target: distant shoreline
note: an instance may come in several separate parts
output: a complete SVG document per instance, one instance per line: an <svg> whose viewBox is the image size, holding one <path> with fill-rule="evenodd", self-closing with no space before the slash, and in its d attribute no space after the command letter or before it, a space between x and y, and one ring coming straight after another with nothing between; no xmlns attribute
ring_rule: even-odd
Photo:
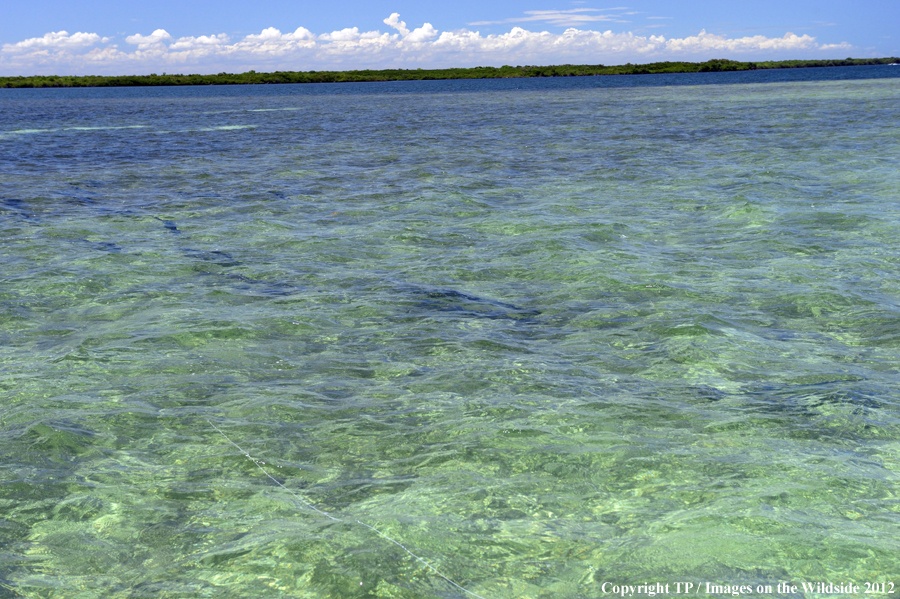
<svg viewBox="0 0 900 599"><path fill-rule="evenodd" d="M541 77L590 76L737 71L750 70L847 66L883 65L900 63L900 57L830 60L798 60L747 62L717 59L700 63L682 62L659 62L640 65L625 64L616 66L593 65L522 66L482 67L445 69L405 69L329 71L278 71L270 73L258 73L254 71L239 74L221 73L215 75L183 74L161 74L122 76L34 76L0 77L0 88L106 87L176 86L189 85L237 85L260 84L366 82L424 80L524 78Z"/></svg>

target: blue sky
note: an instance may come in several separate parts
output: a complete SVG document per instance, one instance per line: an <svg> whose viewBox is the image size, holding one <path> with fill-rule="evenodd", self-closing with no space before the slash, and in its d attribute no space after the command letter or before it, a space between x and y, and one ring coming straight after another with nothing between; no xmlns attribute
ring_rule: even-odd
<svg viewBox="0 0 900 599"><path fill-rule="evenodd" d="M59 0L34 0L6 4L0 24L0 75L55 74L120 74L162 72L196 72L378 68L401 68L519 64L597 63L610 64L664 60L702 60L725 57L743 60L900 56L900 2L883 0L851 3L828 0L723 2L710 0L678 1L645 0L601 3L587 0L413 2L405 0L270 1L266 2L169 0L143 1L84 0L76 3Z"/></svg>

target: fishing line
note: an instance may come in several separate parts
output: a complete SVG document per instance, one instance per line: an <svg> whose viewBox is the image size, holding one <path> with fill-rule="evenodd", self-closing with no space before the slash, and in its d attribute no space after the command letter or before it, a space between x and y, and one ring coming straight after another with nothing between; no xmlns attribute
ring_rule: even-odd
<svg viewBox="0 0 900 599"><path fill-rule="evenodd" d="M239 445L230 438L220 429L208 419L207 423L232 445L238 449L245 457L252 461L257 468L267 477L306 507L315 512L335 522L348 522L352 525L353 521L341 519L315 507L312 503L306 500L272 476L263 466L266 463L253 457ZM355 523L369 529L388 541L398 546L411 556L424 565L436 575L463 592L479 599L487 599L465 588L438 570L424 559L411 551L400 542L372 526L356 519Z"/></svg>

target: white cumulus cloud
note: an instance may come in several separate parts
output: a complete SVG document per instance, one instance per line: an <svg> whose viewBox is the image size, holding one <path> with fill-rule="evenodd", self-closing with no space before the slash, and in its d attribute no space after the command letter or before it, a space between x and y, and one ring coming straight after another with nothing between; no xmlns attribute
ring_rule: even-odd
<svg viewBox="0 0 900 599"><path fill-rule="evenodd" d="M123 48L97 33L59 31L0 47L0 75L54 73L89 74L121 74L139 72L207 72L254 70L307 70L415 67L460 67L495 64L616 64L662 60L705 60L726 57L745 60L800 58L835 58L836 51L846 55L855 48L848 43L819 44L813 36L788 33L781 37L750 36L734 38L700 31L697 35L675 38L609 30L600 31L573 25L561 33L528 30L525 26L514 26L506 33L484 35L473 30L440 31L428 22L411 30L396 12L383 20L395 32L361 31L358 26L317 34L301 26L290 33L271 27L235 40L223 33L175 38L162 28L147 34L137 33L126 37ZM529 11L523 21L561 22L566 19L609 20L616 8L599 15L596 9L574 9L563 11Z"/></svg>
<svg viewBox="0 0 900 599"><path fill-rule="evenodd" d="M137 45L139 50L145 50L162 46L164 42L173 39L171 35L166 31L162 29L157 29L151 34L146 36L139 34L126 37L126 41L128 44Z"/></svg>
<svg viewBox="0 0 900 599"><path fill-rule="evenodd" d="M383 22L392 28L397 30L400 34L404 36L408 35L409 31L407 28L406 23L402 21L398 18L400 17L399 13L392 13L389 17L383 20Z"/></svg>
<svg viewBox="0 0 900 599"><path fill-rule="evenodd" d="M418 43L425 42L437 36L438 32L430 23L424 23L422 27L417 28L404 37L404 41L412 43Z"/></svg>
<svg viewBox="0 0 900 599"><path fill-rule="evenodd" d="M808 50L816 48L815 38L808 35L798 36L793 33L788 32L781 38L769 38L759 35L734 39L730 39L720 35L708 34L704 29L698 35L680 39L672 39L667 41L665 46L667 50L678 53L700 53L708 51L743 53L757 51L764 51Z"/></svg>
<svg viewBox="0 0 900 599"><path fill-rule="evenodd" d="M346 28L339 31L333 31L333 32L320 35L318 39L325 41L338 41L345 42L358 40L360 37L360 33L358 27L351 28Z"/></svg>
<svg viewBox="0 0 900 599"><path fill-rule="evenodd" d="M225 34L220 34L211 36L187 37L180 38L168 46L169 51L179 51L192 50L201 48L205 48L203 49L222 47L230 41L230 37Z"/></svg>
<svg viewBox="0 0 900 599"><path fill-rule="evenodd" d="M293 32L284 33L273 27L264 30L259 34L252 34L229 46L223 47L220 54L227 57L242 57L246 60L251 57L280 57L295 55L299 52L316 47L316 36L306 28L300 27Z"/></svg>
<svg viewBox="0 0 900 599"><path fill-rule="evenodd" d="M81 48L103 42L108 42L109 38L102 37L95 33L91 33L77 32L70 35L67 31L63 31L46 33L43 37L35 38L31 38L12 44L3 44L3 52L27 51L37 49L49 50Z"/></svg>

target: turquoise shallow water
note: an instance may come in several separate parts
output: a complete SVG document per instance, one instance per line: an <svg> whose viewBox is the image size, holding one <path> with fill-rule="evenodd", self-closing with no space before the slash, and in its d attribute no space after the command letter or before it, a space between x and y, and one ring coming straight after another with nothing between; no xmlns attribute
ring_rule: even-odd
<svg viewBox="0 0 900 599"><path fill-rule="evenodd" d="M0 507L0 597L464 597L468 596L366 525L392 538L470 592L489 599L603 597L603 583L771 584L827 581L900 586L900 355L900 131L898 78L616 88L548 83L434 82L379 85L84 92L0 97L0 264ZM257 459L268 477L212 426Z"/></svg>

